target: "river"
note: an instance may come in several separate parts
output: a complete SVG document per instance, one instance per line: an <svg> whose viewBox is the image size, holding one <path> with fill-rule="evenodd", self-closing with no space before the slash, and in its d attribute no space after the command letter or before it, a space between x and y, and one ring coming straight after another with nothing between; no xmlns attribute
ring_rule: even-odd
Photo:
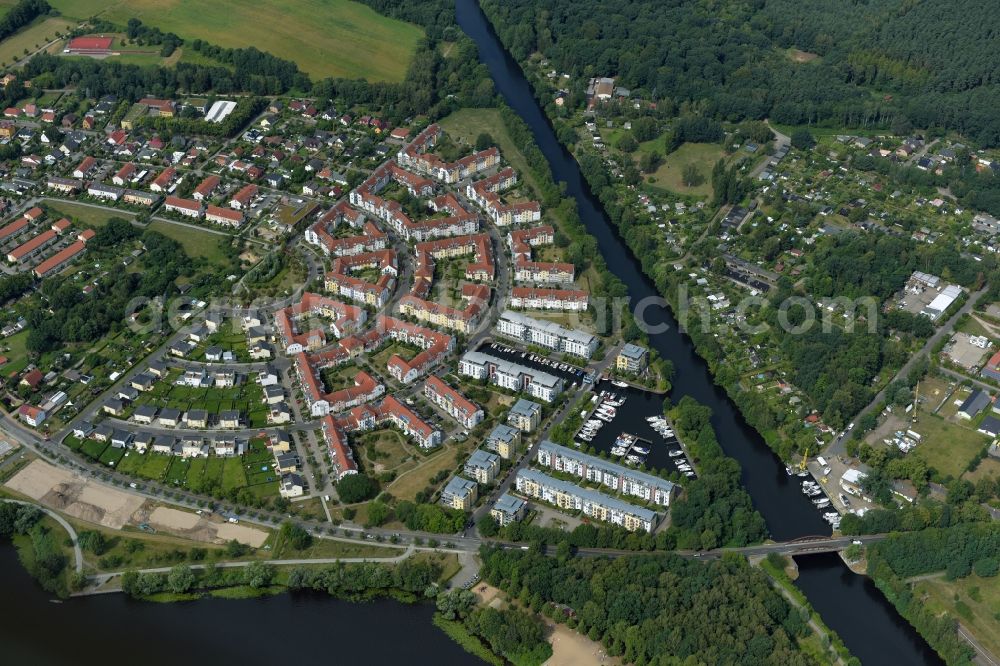
<svg viewBox="0 0 1000 666"><path fill-rule="evenodd" d="M159 603L136 601L121 594L97 595L54 603L21 566L11 542L0 542L0 643L3 653L0 662L14 666L60 666L71 663L83 666L108 666L137 662L147 666L234 664L270 666L287 663L316 664L324 663L377 664L430 663L468 665L485 663L467 652L431 623L434 608L431 604L408 605L386 599L360 604L338 600L321 593L290 593L250 600L201 599L195 602Z"/></svg>
<svg viewBox="0 0 1000 666"><path fill-rule="evenodd" d="M690 338L681 333L670 310L654 306L645 310L644 319L649 325L668 324L666 332L651 336L651 343L661 356L672 360L676 371L671 397L676 401L687 394L713 410L712 422L723 450L742 465L742 480L775 539L784 540L805 536L830 534L830 528L800 490L797 480L787 475L783 465L753 428L747 423L723 389L715 385L706 363L696 354ZM581 220L596 239L610 270L626 284L633 303L658 296L655 289L585 183L576 161L560 143L518 64L509 56L475 0L456 0L457 21L465 33L478 44L480 60L488 67L498 92L529 126L556 179L566 184L566 194L576 199ZM916 664L941 664L941 659L868 581L850 573L838 557L808 557L799 559L803 570L798 584L829 626L839 633L853 654L867 664L897 663Z"/></svg>

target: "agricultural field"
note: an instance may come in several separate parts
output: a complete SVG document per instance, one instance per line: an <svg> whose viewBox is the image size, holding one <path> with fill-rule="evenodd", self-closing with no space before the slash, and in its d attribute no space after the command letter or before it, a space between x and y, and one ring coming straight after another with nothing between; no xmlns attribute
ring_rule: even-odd
<svg viewBox="0 0 1000 666"><path fill-rule="evenodd" d="M262 0L254 4L254 12L247 12L242 0L220 0L211 4L190 0L53 0L51 4L68 17L83 19L99 14L102 18L123 25L133 16L147 24L177 34L185 39L200 39L224 47L253 47L296 62L302 70L315 79L327 77L366 78L372 81L402 81L423 30L417 26L382 16L368 7L348 0Z"/></svg>
<svg viewBox="0 0 1000 666"><path fill-rule="evenodd" d="M50 17L33 23L0 43L0 67L12 64L25 56L24 51L34 52L39 47L56 38L56 32L65 32L74 27L77 22L68 20L62 17Z"/></svg>

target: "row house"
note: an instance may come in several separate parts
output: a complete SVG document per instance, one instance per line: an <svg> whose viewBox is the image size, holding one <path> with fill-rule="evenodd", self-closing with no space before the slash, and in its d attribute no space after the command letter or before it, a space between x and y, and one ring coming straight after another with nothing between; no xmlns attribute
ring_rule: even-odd
<svg viewBox="0 0 1000 666"><path fill-rule="evenodd" d="M210 174L201 181L192 194L192 198L197 201L203 201L211 197L222 182L218 175Z"/></svg>
<svg viewBox="0 0 1000 666"><path fill-rule="evenodd" d="M338 338L355 333L367 320L367 314L363 309L313 293L304 292L299 303L277 311L275 315L275 326L285 348L285 354L296 354L306 349L313 350L326 346L326 334L322 328L311 329L304 333L297 333L293 321L303 315L321 316L331 320L330 329Z"/></svg>
<svg viewBox="0 0 1000 666"><path fill-rule="evenodd" d="M238 228L243 224L244 220L243 212L238 211L209 204L205 212L205 219L210 222L234 228Z"/></svg>
<svg viewBox="0 0 1000 666"><path fill-rule="evenodd" d="M421 322L449 330L455 330L466 335L474 332L488 311L490 288L485 285L464 284L461 293L461 308L453 307L420 298L412 294L405 295L399 302L400 311L405 315L412 317Z"/></svg>
<svg viewBox="0 0 1000 666"><path fill-rule="evenodd" d="M354 385L328 394L324 391L315 366L303 351L295 356L295 369L312 416L321 417L331 413L337 413L375 400L384 394L386 388L366 372L361 371L354 377Z"/></svg>
<svg viewBox="0 0 1000 666"><path fill-rule="evenodd" d="M173 196L167 196L165 202L165 209L169 212L175 212L188 217L195 218L199 218L203 215L203 210L200 202Z"/></svg>
<svg viewBox="0 0 1000 666"><path fill-rule="evenodd" d="M87 194L93 197L112 201L116 202L123 198L125 191L123 188L105 185L95 182L88 187Z"/></svg>
<svg viewBox="0 0 1000 666"><path fill-rule="evenodd" d="M257 185L251 184L247 184L240 189L237 193L233 195L229 202L229 207L235 210L245 210L249 208L255 199L258 193L258 189Z"/></svg>
<svg viewBox="0 0 1000 666"><path fill-rule="evenodd" d="M124 191L123 200L127 204L149 207L155 206L161 200L159 195L137 190L128 189Z"/></svg>

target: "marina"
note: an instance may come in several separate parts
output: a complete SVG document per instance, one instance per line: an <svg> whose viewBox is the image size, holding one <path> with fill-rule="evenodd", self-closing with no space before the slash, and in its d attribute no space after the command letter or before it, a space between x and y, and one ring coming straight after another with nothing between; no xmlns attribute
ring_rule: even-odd
<svg viewBox="0 0 1000 666"><path fill-rule="evenodd" d="M587 373L583 370L571 364L541 356L532 352L512 347L499 342L491 342L487 341L480 345L476 351L487 353L500 358L542 371L561 378L566 383L566 387L582 384Z"/></svg>

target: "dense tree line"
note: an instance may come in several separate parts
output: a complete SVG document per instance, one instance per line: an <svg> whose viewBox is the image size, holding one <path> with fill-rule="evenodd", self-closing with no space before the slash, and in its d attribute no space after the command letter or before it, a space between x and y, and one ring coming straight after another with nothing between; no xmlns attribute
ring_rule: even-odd
<svg viewBox="0 0 1000 666"><path fill-rule="evenodd" d="M54 594L63 595L67 592L64 575L69 560L62 551L56 536L41 521L44 513L36 506L2 502L0 506L0 538L9 539L18 536L27 537L27 543L19 547L19 556L22 563L45 590Z"/></svg>
<svg viewBox="0 0 1000 666"><path fill-rule="evenodd" d="M401 592L413 599L421 595L425 595L441 574L440 566L429 562L408 559L396 565L390 566L377 563L339 564L322 567L307 567L295 568L288 572L287 585L291 590L308 589L325 592L335 597L353 600L362 600Z"/></svg>
<svg viewBox="0 0 1000 666"><path fill-rule="evenodd" d="M945 4L902 0L878 0L832 4L820 0L699 3L653 0L588 0L484 0L483 6L504 42L519 61L539 51L558 69L579 78L616 75L618 84L666 106L696 108L705 115L727 120L770 118L788 124L825 123L838 126L891 126L942 127L958 130L987 145L1000 145L1000 86L989 54L993 51L991 27L999 18L997 7L973 0ZM822 56L800 63L786 52L793 47Z"/></svg>
<svg viewBox="0 0 1000 666"><path fill-rule="evenodd" d="M4 304L11 300L18 298L29 290L34 284L34 278L31 272L23 272L12 275L6 275L0 279L0 304Z"/></svg>
<svg viewBox="0 0 1000 666"><path fill-rule="evenodd" d="M565 548L558 558L547 557L536 551L488 549L483 552L482 578L537 610L554 605L552 616L562 621L570 613L569 626L603 644L611 656L621 656L624 663L803 664L810 662L797 650L796 638L809 633L802 617L770 584L766 576L739 557L728 557L705 564L671 555L638 555L612 559L567 557Z"/></svg>
<svg viewBox="0 0 1000 666"><path fill-rule="evenodd" d="M39 17L50 12L53 8L44 0L20 0L15 5L9 8L0 20L0 40L6 39Z"/></svg>
<svg viewBox="0 0 1000 666"><path fill-rule="evenodd" d="M461 33L455 23L455 5L451 0L426 0L416 3L403 0L359 0L362 4L366 4L380 14L419 25L425 29L427 35L435 39L446 39L453 42Z"/></svg>
<svg viewBox="0 0 1000 666"><path fill-rule="evenodd" d="M740 466L736 461L726 456L719 445L711 421L711 409L698 403L691 396L686 396L669 412L678 434L693 456L700 472L698 477L684 481L684 494L671 506L671 524L666 533L674 539L678 549L709 549L721 546L742 546L761 541L766 535L766 526L762 517L753 507L750 497L742 486Z"/></svg>

